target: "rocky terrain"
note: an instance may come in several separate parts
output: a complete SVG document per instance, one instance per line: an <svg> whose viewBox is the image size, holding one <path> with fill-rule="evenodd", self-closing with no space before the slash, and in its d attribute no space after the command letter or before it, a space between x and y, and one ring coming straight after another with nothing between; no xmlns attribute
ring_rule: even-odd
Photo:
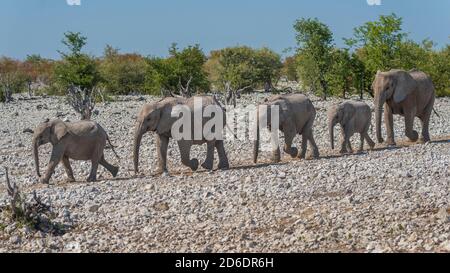
<svg viewBox="0 0 450 273"><path fill-rule="evenodd" d="M140 169L144 173L136 178L132 169L132 152L134 121L139 108L147 101L155 101L156 97L119 97L117 101L98 105L94 119L107 129L121 159L119 163L110 150L106 150L106 159L121 167L118 177L113 179L103 168L99 168L99 182L85 183L90 167L90 162L71 162L78 182L66 184L64 169L60 164L48 185L37 184L32 157L31 134L23 131L28 128L33 128L45 119L58 116L62 119L75 121L77 117L61 98L39 98L0 105L0 207L5 207L9 199L6 193L4 166L9 166L11 180L17 183L23 192L29 194L34 190L43 201L51 205L56 217L53 221L68 227L64 234L54 235L41 231L35 231L23 224L10 222L6 211L0 212L0 252L337 252L450 252L450 98L437 99L435 107L441 117L432 114L431 133L433 142L425 144L408 143L405 139L403 118L395 117L397 148L377 144L376 150L342 156L330 149L326 120L326 108L339 100L322 101L311 96L318 113L313 131L322 156L316 160L298 160L285 156L280 164L270 164L270 152L261 152L259 165L251 161L252 141L226 141L226 147L231 166L231 170L209 172L202 170L193 173L180 163L178 149L171 143L169 168L170 176L155 176L152 171L156 168L156 153L152 134L145 134L141 149ZM239 104L246 105L261 101L266 95L244 95ZM51 146L47 145L40 148L42 171L48 160ZM205 157L205 147L196 147L191 154L201 160ZM353 148L358 147L359 135L352 138ZM420 132L420 125L417 119L415 127ZM335 132L337 142L341 134ZM294 141L299 147L300 138ZM375 129L371 135L375 141Z"/></svg>

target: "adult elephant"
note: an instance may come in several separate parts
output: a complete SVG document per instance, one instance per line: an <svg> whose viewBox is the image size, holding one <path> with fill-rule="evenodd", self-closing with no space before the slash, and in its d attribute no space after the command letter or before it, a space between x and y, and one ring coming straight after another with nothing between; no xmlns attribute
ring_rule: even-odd
<svg viewBox="0 0 450 273"><path fill-rule="evenodd" d="M284 134L285 142L284 151L293 157L305 158L308 140L313 150L313 157L319 157L319 151L313 136L313 126L316 114L316 111L311 101L304 94L288 94L286 95L276 95L266 99L262 105L267 105L267 113L261 113L261 116L266 115L268 117L263 119L267 120L269 130L281 130ZM260 129L259 118L257 118L257 134L255 142L254 140L253 159L254 163L257 163L259 151L260 137ZM273 128L271 120L272 113L271 112L272 106L278 106L279 116L279 128ZM302 143L301 150L299 153L297 148L291 146L294 138L297 134L302 135ZM279 149L278 144L273 153L272 160L275 162L279 162L281 158ZM261 107L258 107L257 115L260 116L259 111Z"/></svg>
<svg viewBox="0 0 450 273"><path fill-rule="evenodd" d="M387 145L395 145L393 123L393 114L404 116L405 120L405 133L409 140L416 142L419 137L417 132L413 129L414 119L416 116L421 120L422 128L421 139L426 142L430 141L429 128L429 123L435 100L435 89L431 79L428 75L423 72L414 70L410 71L397 70L393 70L386 72L378 72L373 83L373 88L375 96L376 122L376 129L377 139L379 143L383 142L381 131L381 116L384 104L384 116L387 133Z"/></svg>
<svg viewBox="0 0 450 273"><path fill-rule="evenodd" d="M223 138L217 138L209 137L204 134L204 130L205 124L209 123L213 118L203 114L205 110L208 106L215 106L222 112L223 118L223 127L213 129L222 131L226 123L226 118L225 111L215 98L211 96L195 96L190 98L174 97L167 97L157 102L145 104L138 115L134 136L134 148L133 152L134 162L134 170L136 174L139 172L139 152L142 138L145 133L150 132L156 133L156 140L158 160L158 168L157 172L167 174L167 153L169 141L173 136L172 131L173 125L181 119L177 116L172 114L177 111L176 106L181 106L189 112L187 117L190 121L191 128L182 128L183 133L187 133L188 137L177 139L182 163L186 166L190 167L193 171L197 170L199 163L197 159L190 159L190 151L192 145L196 145L207 144L207 155L202 167L210 170L213 168L214 156L214 149L217 150L219 157L218 169L228 169L229 165L224 146ZM194 113L201 115L201 137L194 137ZM201 109L194 109L194 101L201 102Z"/></svg>

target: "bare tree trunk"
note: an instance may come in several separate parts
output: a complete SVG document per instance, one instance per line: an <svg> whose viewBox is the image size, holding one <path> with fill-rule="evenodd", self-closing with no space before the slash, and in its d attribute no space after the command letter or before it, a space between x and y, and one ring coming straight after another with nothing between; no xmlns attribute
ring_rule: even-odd
<svg viewBox="0 0 450 273"><path fill-rule="evenodd" d="M180 93L181 96L184 97L188 98L192 96L190 88L190 85L193 78L191 75L185 87L184 88L181 82L181 78L179 79Z"/></svg>
<svg viewBox="0 0 450 273"><path fill-rule="evenodd" d="M94 88L90 89L86 87L83 91L80 87L73 86L68 88L68 92L67 99L68 103L73 107L76 112L80 114L82 120L90 120L93 111L95 107L95 97L96 89Z"/></svg>

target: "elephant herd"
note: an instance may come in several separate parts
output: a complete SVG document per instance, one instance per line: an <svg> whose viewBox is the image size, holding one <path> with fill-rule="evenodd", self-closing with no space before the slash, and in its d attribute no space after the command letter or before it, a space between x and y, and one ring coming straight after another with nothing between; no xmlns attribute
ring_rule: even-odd
<svg viewBox="0 0 450 273"><path fill-rule="evenodd" d="M62 162L70 182L75 180L69 160L91 160L92 166L87 181L95 181L99 163L115 177L120 169L105 161L104 152L107 141L117 156L106 132L98 123L91 121L66 122L56 119L40 124L33 132L33 152L37 174L41 183L48 183L57 165ZM417 132L413 130L414 117L418 117L422 125L421 139L425 142L430 141L429 128L429 120L434 107L435 92L431 78L421 71L392 70L387 72L378 72L373 83L376 124L376 136L379 143L384 142L381 133L381 116L384 108L384 117L387 134L387 145L395 145L393 125L393 114L400 115L405 118L405 133L409 140L416 142L419 137ZM314 139L313 130L316 111L311 101L302 94L273 95L260 105L278 106L279 122L272 125L269 118L267 126L270 131L278 129L284 133L284 152L293 157L305 158L308 141L312 149L313 158L319 157L319 150ZM157 102L145 104L138 115L134 135L133 155L134 171L139 173L139 151L143 135L148 132L155 132L158 160L158 173L167 174L167 152L169 141L173 137L171 129L178 119L172 115L174 107L181 105L195 113L195 96L191 98L171 97L165 98ZM363 150L364 139L372 149L375 145L368 133L371 123L371 109L366 103L358 101L345 101L328 109L328 121L331 146L334 150L334 127L339 123L342 129L341 153L353 152L349 137L358 132L361 138L359 150ZM193 127L186 134L193 137L177 140L181 158L181 163L195 171L199 166L198 160L190 157L191 145L207 144L206 160L200 165L205 169L213 170L214 150L217 150L219 158L218 169L229 169L229 163L222 139L204 137L194 138L196 132ZM53 147L45 175L40 175L38 150L39 146L50 142ZM257 134L253 149L253 161L257 163L260 141L260 124L257 124ZM203 102L202 108L211 105L222 107L214 96L200 96ZM296 134L303 136L300 151L291 145ZM281 159L278 144L273 151L273 161L277 162ZM202 126L208 123L208 118L203 118ZM270 115L270 106L265 114Z"/></svg>

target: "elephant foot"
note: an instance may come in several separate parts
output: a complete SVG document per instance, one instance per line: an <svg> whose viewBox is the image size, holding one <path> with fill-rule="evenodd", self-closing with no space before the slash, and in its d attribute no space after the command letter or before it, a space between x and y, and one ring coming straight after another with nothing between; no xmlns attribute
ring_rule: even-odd
<svg viewBox="0 0 450 273"><path fill-rule="evenodd" d="M213 168L213 162L211 161L206 161L201 164L202 168L209 170L212 170Z"/></svg>
<svg viewBox="0 0 450 273"><path fill-rule="evenodd" d="M229 165L228 161L224 162L219 162L218 169L223 170L227 170L229 169Z"/></svg>
<svg viewBox="0 0 450 273"><path fill-rule="evenodd" d="M305 159L306 157L306 151L302 151L298 154L298 158L301 159Z"/></svg>
<svg viewBox="0 0 450 273"><path fill-rule="evenodd" d="M272 158L272 162L277 163L279 163L281 161L281 157L279 156L273 156Z"/></svg>
<svg viewBox="0 0 450 273"><path fill-rule="evenodd" d="M279 149L278 149L274 151L272 157L272 161L276 163L277 163L281 161L281 157Z"/></svg>
<svg viewBox="0 0 450 273"><path fill-rule="evenodd" d="M426 143L431 141L430 138L431 137L428 137L424 138L426 137L421 137L419 140L419 142Z"/></svg>
<svg viewBox="0 0 450 273"><path fill-rule="evenodd" d="M396 141L395 143L394 139L387 139L386 144L389 146L396 146Z"/></svg>
<svg viewBox="0 0 450 273"><path fill-rule="evenodd" d="M410 136L407 135L408 138L411 142L416 142L418 140L419 136L417 132L418 131L413 130L412 135L408 135Z"/></svg>
<svg viewBox="0 0 450 273"><path fill-rule="evenodd" d="M89 182L96 182L97 178L96 180L96 177L88 177L86 181Z"/></svg>
<svg viewBox="0 0 450 273"><path fill-rule="evenodd" d="M320 153L317 151L313 151L312 156L313 159L318 159L320 157Z"/></svg>
<svg viewBox="0 0 450 273"><path fill-rule="evenodd" d="M290 158L294 158L298 156L298 149L295 147L291 147L290 150L285 150L285 152L289 154L292 157Z"/></svg>
<svg viewBox="0 0 450 273"><path fill-rule="evenodd" d="M339 153L342 154L346 154L349 152L347 150L341 149Z"/></svg>
<svg viewBox="0 0 450 273"><path fill-rule="evenodd" d="M111 171L110 171L113 177L116 177L118 173L119 169L119 167L116 167L114 166Z"/></svg>
<svg viewBox="0 0 450 273"><path fill-rule="evenodd" d="M190 167L192 171L196 171L197 170L199 165L199 161L197 159L193 159L191 160L190 161Z"/></svg>

